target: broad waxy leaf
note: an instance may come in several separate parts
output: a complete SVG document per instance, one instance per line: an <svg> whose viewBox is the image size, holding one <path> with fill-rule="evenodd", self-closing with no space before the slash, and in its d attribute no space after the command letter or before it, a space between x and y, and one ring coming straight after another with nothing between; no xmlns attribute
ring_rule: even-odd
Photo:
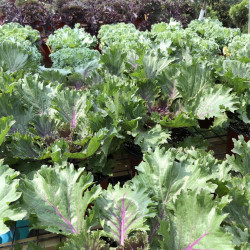
<svg viewBox="0 0 250 250"><path fill-rule="evenodd" d="M174 100L180 97L181 96L177 88L176 78L178 77L179 73L179 71L177 71L177 66L174 64L163 71L157 78L157 80L161 87L161 89L164 95L169 97L170 99Z"/></svg>
<svg viewBox="0 0 250 250"><path fill-rule="evenodd" d="M197 120L188 116L188 115L184 113L181 113L177 115L172 119L171 120L168 116L164 117L163 118L159 123L163 126L165 127L172 128L191 127L197 125Z"/></svg>
<svg viewBox="0 0 250 250"><path fill-rule="evenodd" d="M231 69L234 77L238 76L240 78L247 79L245 80L249 79L250 73L250 61L249 63L245 63L235 60L225 60L223 63L223 69L226 70Z"/></svg>
<svg viewBox="0 0 250 250"><path fill-rule="evenodd" d="M241 103L240 108L238 110L239 116L242 121L247 124L250 124L250 100L249 102L250 98L250 92L248 93L246 93L240 97Z"/></svg>
<svg viewBox="0 0 250 250"><path fill-rule="evenodd" d="M167 143L167 140L171 138L170 132L166 130L164 131L161 126L162 125L157 124L156 126L151 129L147 131L135 131L133 134L135 137L134 143L139 145L143 151L147 152L148 150L153 149L153 150L158 146L161 144Z"/></svg>
<svg viewBox="0 0 250 250"><path fill-rule="evenodd" d="M36 67L36 63L37 62L33 61L32 56L24 52L21 48L14 44L8 43L2 43L0 46L0 64L3 68L4 66L5 71L12 72L16 72L16 71L24 69L25 70Z"/></svg>
<svg viewBox="0 0 250 250"><path fill-rule="evenodd" d="M50 137L54 137L60 124L61 123L57 120L52 119L47 115L36 115L34 120L33 123L34 128L33 132L32 130L33 134L43 137L50 136Z"/></svg>
<svg viewBox="0 0 250 250"><path fill-rule="evenodd" d="M224 228L226 232L227 232L234 236L233 237L232 241L233 243L236 247L235 249L240 250L248 250L250 246L249 239L249 234L248 229L243 230L239 227L231 226L225 226Z"/></svg>
<svg viewBox="0 0 250 250"><path fill-rule="evenodd" d="M211 84L211 71L207 65L203 64L194 63L190 65L189 64L185 64L181 65L180 71L180 75L177 77L176 82L176 86L182 97L186 100L191 99L189 98L196 97L204 88L208 88Z"/></svg>
<svg viewBox="0 0 250 250"><path fill-rule="evenodd" d="M60 116L64 122L68 122L70 123L72 128L74 128L77 126L79 119L83 119L85 118L88 111L91 107L91 102L88 98L86 93L84 92L74 90L70 90L66 89L67 90L61 91L54 97L53 102L53 108L58 111L58 112Z"/></svg>
<svg viewBox="0 0 250 250"><path fill-rule="evenodd" d="M197 191L181 192L174 204L174 216L170 215L169 216L168 220L161 222L160 230L159 232L162 236L161 249L187 250L204 249L208 250L212 249L221 250L229 249L233 250L234 248L231 241L232 236L223 232L220 228L220 225L227 215L221 215L221 212L216 202L212 200L213 196L205 190L201 190L197 195Z"/></svg>
<svg viewBox="0 0 250 250"><path fill-rule="evenodd" d="M9 94L3 93L4 94L0 94L0 116L5 117L9 116L13 116L13 120L15 120L15 122L9 131L14 132L19 132L24 135L27 131L29 122L30 122L33 117L33 109L31 108L28 110L24 109L21 102L14 96Z"/></svg>
<svg viewBox="0 0 250 250"><path fill-rule="evenodd" d="M223 86L217 86L217 87L201 91L193 101L190 101L189 105L185 105L188 112L192 112L195 115L201 120L204 120L205 118L209 118L221 116L224 111L229 111L233 112L237 109L238 99L235 95L231 93L231 89L227 88Z"/></svg>
<svg viewBox="0 0 250 250"><path fill-rule="evenodd" d="M104 54L101 56L100 61L109 72L114 75L120 76L125 67L124 61L126 57L126 53L122 52L119 48L115 46L111 46L110 48L105 50Z"/></svg>
<svg viewBox="0 0 250 250"><path fill-rule="evenodd" d="M248 90L250 87L250 78L249 80L250 74L250 61L249 63L245 63L235 60L225 60L223 63L223 72L219 74L222 76L222 81L228 83L229 86L233 88L236 93L241 94Z"/></svg>
<svg viewBox="0 0 250 250"><path fill-rule="evenodd" d="M181 190L185 190L189 189L194 190L202 188L210 190L212 192L216 187L207 183L208 180L212 178L212 175L208 175L210 169L197 161L190 161L187 157L183 156L176 161L176 157L178 156L178 152L171 150L166 151L164 148L156 148L155 152L151 152L144 155L144 161L136 168L139 173L136 177L134 177L132 182L136 185L143 185L148 191L152 197L156 198L159 204L159 210L161 210L163 204L165 207L165 204L174 201Z"/></svg>
<svg viewBox="0 0 250 250"><path fill-rule="evenodd" d="M16 201L20 198L21 194L21 192L17 192L17 188L19 184L19 180L15 179L19 174L19 172L17 172L10 168L6 165L3 165L3 160L0 160L0 234L3 234L9 231L9 229L4 223L9 220L18 221L16 220L21 220L26 214L25 210L23 210L19 208L14 208L9 204L12 202Z"/></svg>
<svg viewBox="0 0 250 250"><path fill-rule="evenodd" d="M69 69L64 69L50 68L46 68L43 66L39 66L38 69L38 71L41 77L41 79L46 80L44 81L57 82L61 83L65 82L66 78L66 76L73 72Z"/></svg>
<svg viewBox="0 0 250 250"><path fill-rule="evenodd" d="M14 121L12 116L7 116L9 117L4 117L0 118L0 147L3 142L5 138L5 137L13 124L16 122Z"/></svg>
<svg viewBox="0 0 250 250"><path fill-rule="evenodd" d="M243 178L239 177L235 177L227 184L229 191L229 193L233 199L223 210L226 213L230 213L226 220L229 224L225 229L233 234L233 242L235 245L244 249L243 246L248 243L250 238L249 223L249 218L250 212L249 208L250 192L250 185L249 187L250 179L250 173L249 169L250 159L250 141L245 142L243 136L239 136L238 140L233 139L234 143L234 148L232 151L235 155L231 156L227 155L227 162L232 168L235 172L240 173Z"/></svg>
<svg viewBox="0 0 250 250"><path fill-rule="evenodd" d="M15 133L12 138L12 142L10 146L12 155L16 158L18 157L22 159L39 159L42 154L43 150L39 145L39 141L36 141L34 137L28 134L23 135L19 133Z"/></svg>
<svg viewBox="0 0 250 250"><path fill-rule="evenodd" d="M22 181L20 188L23 194L21 202L21 206L27 210L31 216L30 218L34 228L43 228L48 231L67 235L72 234L79 234L81 230L89 228L85 218L88 206L92 202L100 195L100 187L95 186L90 189L89 188L93 183L93 178L89 173L88 175L84 172L84 168L80 168L76 171L73 165L63 167L56 167L52 168L44 165L34 176L32 180L25 178Z"/></svg>
<svg viewBox="0 0 250 250"><path fill-rule="evenodd" d="M227 157L227 162L231 165L233 170L242 174L242 176L244 176L248 174L250 174L250 141L247 142L245 141L243 136L241 134L238 139L239 140L233 139L234 143L234 149L231 151L236 155L228 156L230 155L225 156Z"/></svg>
<svg viewBox="0 0 250 250"><path fill-rule="evenodd" d="M159 88L154 81L150 80L147 80L147 81L140 83L138 83L138 88L139 86L138 93L138 94L145 100L147 107L149 113L151 114L152 112L152 107L160 93L160 89Z"/></svg>
<svg viewBox="0 0 250 250"><path fill-rule="evenodd" d="M250 192L250 184L249 186L250 180L250 175L248 174L243 178L236 178L238 177L233 178L231 182L227 185L230 191L229 193L232 197L233 198L231 202L225 207L223 211L226 213L230 213L226 220L230 225L236 227L240 228L244 230L249 230L249 222L250 210L249 206Z"/></svg>
<svg viewBox="0 0 250 250"><path fill-rule="evenodd" d="M164 71L174 60L175 59L172 59L164 57L161 58L161 57L152 53L153 54L146 54L143 59L143 68L145 76L145 78L150 79L154 79Z"/></svg>
<svg viewBox="0 0 250 250"><path fill-rule="evenodd" d="M2 68L0 68L0 92L5 93L12 93L15 87L16 81L19 77L20 76L21 78L23 73L20 70L20 73L16 75L18 76L13 77L12 75L7 73L8 72L4 72Z"/></svg>
<svg viewBox="0 0 250 250"><path fill-rule="evenodd" d="M39 75L36 75L32 76L25 76L25 78L20 81L20 85L17 89L19 93L19 95L23 102L29 109L33 106L33 109L34 113L43 115L44 114L48 114L51 103L52 98L57 94L57 87L51 85L51 84L47 85L46 86L44 82L39 81Z"/></svg>
<svg viewBox="0 0 250 250"><path fill-rule="evenodd" d="M125 241L128 237L129 233L136 231L145 231L149 229L145 222L146 218L154 216L154 214L149 207L152 205L152 201L145 192L145 189L141 188L134 190L130 187L125 185L125 186L121 188L119 183L113 187L110 184L108 188L104 193L104 197L97 200L97 204L99 211L102 224L106 235L113 239L118 243L123 246Z"/></svg>
<svg viewBox="0 0 250 250"><path fill-rule="evenodd" d="M136 127L138 122L142 117L145 113L145 109L143 104L143 100L141 98L134 94L134 89L132 88L124 88L120 87L122 88L118 90L114 92L113 91L112 97L108 96L105 96L105 100L106 110L107 114L112 118L114 126L118 127L118 124L120 124L124 130L130 131Z"/></svg>

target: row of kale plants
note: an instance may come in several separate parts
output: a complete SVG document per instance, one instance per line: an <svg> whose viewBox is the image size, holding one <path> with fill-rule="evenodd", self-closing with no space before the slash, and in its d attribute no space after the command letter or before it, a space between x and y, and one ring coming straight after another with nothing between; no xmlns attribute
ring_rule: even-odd
<svg viewBox="0 0 250 250"><path fill-rule="evenodd" d="M185 30L174 20L153 25L151 31L140 32L131 24L102 25L97 37L87 34L78 24L72 29L65 26L48 37L47 45L51 52L52 67L48 68L41 64L40 35L38 31L13 22L0 27L0 141L1 147L0 188L0 233L5 233L13 221L29 218L32 227L66 235L69 239L62 249L152 249L249 249L248 221L250 142L245 142L242 136L235 142L234 155L222 161L215 159L212 152L206 152L200 138L187 138L178 144L171 143L172 129L199 127L199 121L212 119L214 128L233 126L242 127L249 136L250 111L250 35L241 34L240 30L222 27L220 22L208 19L192 21ZM123 185L110 186L104 191L95 182L94 178L97 174L110 175L116 163L112 157L126 141L139 145L144 155L142 163L137 167L138 175Z"/></svg>
<svg viewBox="0 0 250 250"><path fill-rule="evenodd" d="M28 24L44 33L49 34L59 27L66 24L72 27L76 23L83 23L87 25L87 29L93 34L97 32L102 24L108 24L122 22L129 23L133 23L139 28L143 30L150 28L152 24L162 21L168 22L171 16L178 20L184 25L187 25L193 19L198 18L202 0L184 0L178 1L170 0L149 0L145 1L141 0L108 0L104 1L98 0L21 0L0 0L0 20L4 23L17 22L23 25Z"/></svg>

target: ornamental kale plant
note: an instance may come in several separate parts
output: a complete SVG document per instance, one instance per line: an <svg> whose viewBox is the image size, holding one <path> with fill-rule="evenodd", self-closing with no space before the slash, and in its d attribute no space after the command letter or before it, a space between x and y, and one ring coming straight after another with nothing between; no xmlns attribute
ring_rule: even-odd
<svg viewBox="0 0 250 250"><path fill-rule="evenodd" d="M96 46L97 42L96 38L85 32L84 28L80 28L80 24L76 24L74 28L73 29L69 28L71 27L65 26L62 28L55 31L53 35L51 34L48 38L47 44L51 47L52 51L55 52L61 49L66 48L91 48Z"/></svg>
<svg viewBox="0 0 250 250"><path fill-rule="evenodd" d="M127 53L132 50L139 51L139 50L144 51L148 48L149 48L151 42L148 38L146 32L142 32L136 29L136 27L132 24L118 23L120 24L103 25L100 29L99 34L98 32L98 37L100 40L100 46L102 49L108 47L115 46L121 50L123 52L127 52Z"/></svg>
<svg viewBox="0 0 250 250"><path fill-rule="evenodd" d="M54 34L51 34L48 38L47 45L51 47L53 53L50 56L52 60L53 64L53 68L57 68L61 69L69 67L74 68L79 67L83 67L91 61L95 60L99 60L99 51L90 49L97 45L97 41L96 37L89 34L85 32L84 28L79 28L81 24L76 24L74 29L69 28L71 27L65 26L60 29L56 30Z"/></svg>
<svg viewBox="0 0 250 250"><path fill-rule="evenodd" d="M34 58L32 54L27 54L27 52L21 47L13 43L3 42L5 43L0 44L0 54L1 52L0 59L0 65L2 69L3 67L3 71L10 73L16 72L21 70L25 71L29 71L38 67L38 61ZM40 60L40 56L39 54L39 58Z"/></svg>
<svg viewBox="0 0 250 250"><path fill-rule="evenodd" d="M194 61L194 59L183 61L180 64L172 63L174 59L163 56L158 52L146 54L138 68L132 75L138 82L139 90L138 92L145 101L147 105L149 115L149 121L153 121L159 123L164 126L171 127L185 127L194 126L198 118L202 120L213 117L221 117L226 110L232 110L232 112L237 109L238 100L235 95L231 93L231 89L227 88L221 84L215 84L211 71L210 66L205 63L199 63Z"/></svg>
<svg viewBox="0 0 250 250"><path fill-rule="evenodd" d="M98 51L87 48L63 48L51 54L50 57L52 60L53 64L53 68L59 69L70 68L84 67L85 66L89 63L95 60L99 60L100 54Z"/></svg>
<svg viewBox="0 0 250 250"><path fill-rule="evenodd" d="M57 32L53 39L54 47L52 58L56 55L53 68L42 67L32 54L20 47L18 41L22 39L36 44L36 33L27 28L16 26L17 37L11 42L6 41L13 36L9 26L4 26L10 35L0 46L0 159L1 198L0 229L4 234L13 221L29 217L33 228L39 228L70 236L63 248L72 247L102 249L185 249L249 249L249 232L247 223L249 215L248 193L249 173L249 143L244 141L242 136L235 143L234 156L227 156L227 160L216 160L212 152L194 148L193 140L187 140L182 144L188 147L171 148L171 129L198 126L198 121L215 117L214 126L221 126L232 113L238 114L245 123L249 123L249 111L248 70L249 58L246 37L234 36L234 30L224 30L215 23L215 28L227 34L216 34L209 40L206 27L213 28L209 20L197 24L201 27L185 29L177 22L171 20L170 24L159 23L147 32L137 31L133 25L121 24L106 26L100 32L102 55L95 49L96 40L82 29L65 27ZM138 175L124 184L110 185L104 190L94 183L100 175L111 175L115 166L116 152L129 142L139 145L143 154L143 160L136 169ZM224 53L216 53L223 48ZM106 238L111 245L105 244ZM93 228L100 228L96 233ZM145 42L145 46L137 47Z"/></svg>
<svg viewBox="0 0 250 250"><path fill-rule="evenodd" d="M5 24L0 27L0 44L2 45L3 43L8 44L15 46L15 45L19 47L20 49L21 50L32 57L32 59L38 63L41 61L41 55L39 50L38 49L38 44L40 37L40 35L38 31L34 30L29 26L24 27L17 23L8 23L10 24Z"/></svg>
<svg viewBox="0 0 250 250"><path fill-rule="evenodd" d="M129 234L134 231L145 231L149 229L145 222L147 218L155 216L153 212L151 211L150 206L152 206L152 202L149 198L144 189L133 190L128 186L125 185L122 189L118 183L115 187L109 186L106 192L103 193L103 198L97 199L97 206L99 210L100 217L101 223L104 229L105 234L116 241L119 245L124 246L125 242L128 238Z"/></svg>
<svg viewBox="0 0 250 250"><path fill-rule="evenodd" d="M186 249L184 250L193 249L234 249L232 242L231 243L232 236L224 233L220 225L227 215L222 215L218 206L226 206L225 200L222 205L221 205L213 200L213 196L208 191L203 190L199 192L195 191L181 192L174 204L173 212L174 216L171 213L166 217L168 221L162 221L160 226L159 233L162 237L162 241L160 241L161 249Z"/></svg>
<svg viewBox="0 0 250 250"><path fill-rule="evenodd" d="M101 191L100 187L93 185L93 178L91 174L87 174L83 168L75 169L73 165L42 166L40 170L28 177L22 176L17 192L22 192L22 196L9 208L11 212L16 211L19 216L28 213L30 217L31 223L34 228L44 228L52 232L70 235L69 239L63 247L71 246L86 247L87 243L95 249L123 249L128 246L134 246L138 249L148 249L152 248L161 249L192 249L196 247L224 249L247 249L249 236L247 224L249 206L247 189L249 146L241 137L235 144L234 152L238 155L230 157L225 161L216 160L210 152L192 148L155 149L144 154L144 160L137 168L139 174L131 181L126 183L122 188L119 183L112 188L111 184L106 191ZM117 241L117 248L108 247L100 238L103 235ZM98 220L102 227L102 231L89 233L92 227L98 225ZM92 209L88 209L90 203L93 203ZM15 210L18 205L20 210Z"/></svg>
<svg viewBox="0 0 250 250"><path fill-rule="evenodd" d="M223 60L222 66L217 68L217 73L219 76L221 81L233 88L234 92L236 92L240 99L241 103L239 108L237 114L240 120L247 124L249 123L250 114L249 103L249 97L250 91L249 93L250 81L250 57L249 40L248 42L249 35L245 34L244 35L235 37L231 43L230 43L226 52L227 56L227 60Z"/></svg>
<svg viewBox="0 0 250 250"><path fill-rule="evenodd" d="M222 23L218 20L213 20L209 18L205 18L200 21L196 20L193 20L188 26L187 31L190 32L194 32L198 34L198 35L207 39L214 39L216 43L220 44L220 48L223 48L223 46L227 46L232 40L235 36L240 35L240 29L235 29L223 27Z"/></svg>

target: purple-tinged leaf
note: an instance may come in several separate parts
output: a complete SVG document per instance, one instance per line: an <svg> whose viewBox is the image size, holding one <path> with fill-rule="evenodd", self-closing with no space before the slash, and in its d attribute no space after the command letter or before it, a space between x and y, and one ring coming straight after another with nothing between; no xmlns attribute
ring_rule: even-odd
<svg viewBox="0 0 250 250"><path fill-rule="evenodd" d="M35 213L36 217L32 216L31 221L33 228L43 228L51 232L58 233L62 233L66 235L73 234L79 234L80 231L88 227L85 216L89 205L92 202L100 195L100 188L96 186L92 187L89 191L89 187L93 184L93 177L89 174L87 175L82 168L75 170L73 164L64 168L55 167L55 168L44 166L34 176L32 180L25 178L22 182L20 188L23 193L21 204L22 207L27 209L30 215Z"/></svg>
<svg viewBox="0 0 250 250"><path fill-rule="evenodd" d="M205 118L220 117L225 111L229 111L233 112L237 109L238 99L235 95L231 93L231 89L225 87L221 85L215 85L217 86L209 89L205 89L202 91L198 93L194 100L186 105L186 111L198 116L200 120L201 119L204 120Z"/></svg>
<svg viewBox="0 0 250 250"><path fill-rule="evenodd" d="M129 233L136 231L144 231L148 230L148 226L145 223L146 218L153 217L154 215L149 207L153 204L151 200L146 193L144 189L132 190L130 186L125 186L121 188L118 183L115 187L109 186L107 190L104 194L104 197L97 200L97 207L99 210L101 222L103 223L104 231L107 236L113 239L118 243L123 246L125 241L128 237Z"/></svg>
<svg viewBox="0 0 250 250"><path fill-rule="evenodd" d="M45 115L37 115L39 116L35 116L34 123L34 127L37 134L42 137L50 136L51 137L55 136L57 131L58 121L51 119L49 116Z"/></svg>
<svg viewBox="0 0 250 250"><path fill-rule="evenodd" d="M72 128L74 129L77 125L79 121L79 119L84 119L87 113L91 106L91 102L89 101L85 92L74 90L67 90L69 89L62 91L53 99L53 108L58 111L59 117L61 119L65 122L69 122L70 123Z"/></svg>
<svg viewBox="0 0 250 250"><path fill-rule="evenodd" d="M191 160L187 160L184 155L176 160L178 156L179 152L172 149L167 150L157 147L154 151L144 155L144 160L137 168L139 174L133 178L132 183L136 186L142 186L146 188L148 192L159 204L157 208L158 212L158 216L153 224L154 225L149 236L149 241L152 241L158 229L159 225L158 219L163 219L166 214L166 206L172 206L172 204L182 190L198 190L203 188L211 192L215 192L216 185L206 183L213 177L209 173L207 167L204 167L203 163L196 162Z"/></svg>
<svg viewBox="0 0 250 250"><path fill-rule="evenodd" d="M222 207L229 202L226 196L223 202L223 205L213 200L213 196L208 191L204 190L199 192L195 191L181 192L174 203L173 209L174 209L173 213L169 214L168 219L160 222L160 227L159 234L162 235L161 249L192 250L233 250L234 248L232 242L232 235L225 233L220 227L220 225L227 215L221 213Z"/></svg>
<svg viewBox="0 0 250 250"><path fill-rule="evenodd" d="M30 75L24 77L26 78L20 80L20 84L18 86L17 91L19 96L23 103L28 109L33 108L33 113L42 115L47 114L49 114L50 110L51 102L52 98L57 94L57 87L59 86L54 86L50 83L49 85L44 82L41 82L38 74L34 75Z"/></svg>

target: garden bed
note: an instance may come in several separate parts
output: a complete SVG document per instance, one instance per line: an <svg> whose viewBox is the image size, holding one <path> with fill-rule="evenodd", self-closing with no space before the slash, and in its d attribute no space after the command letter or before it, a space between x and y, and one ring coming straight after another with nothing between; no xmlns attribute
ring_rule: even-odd
<svg viewBox="0 0 250 250"><path fill-rule="evenodd" d="M47 231L32 231L30 242L48 247L68 239L57 247L61 250L90 248L122 250L127 249L148 249L152 246L156 249L210 249L227 250L248 248L247 233L248 202L247 189L249 174L250 142L242 135L233 140L232 155L226 153L228 143L227 128L236 121L229 115L232 114L249 129L249 61L249 35L242 34L240 30L223 27L219 21L210 19L194 20L186 28L172 18L168 23L153 24L150 30L142 31L132 24L120 23L100 26L93 21L91 28L99 33L88 33L80 24L66 25L54 31L46 38L35 29L15 23L0 26L0 216L0 232L4 234L18 221L29 219L31 227ZM135 19L141 28L152 17L138 15ZM14 228L14 240L3 247L13 245L18 237L19 228ZM72 17L72 23L79 17L77 10ZM28 240L20 240L25 246ZM42 40L43 57L40 49ZM65 24L63 19L57 25Z"/></svg>

